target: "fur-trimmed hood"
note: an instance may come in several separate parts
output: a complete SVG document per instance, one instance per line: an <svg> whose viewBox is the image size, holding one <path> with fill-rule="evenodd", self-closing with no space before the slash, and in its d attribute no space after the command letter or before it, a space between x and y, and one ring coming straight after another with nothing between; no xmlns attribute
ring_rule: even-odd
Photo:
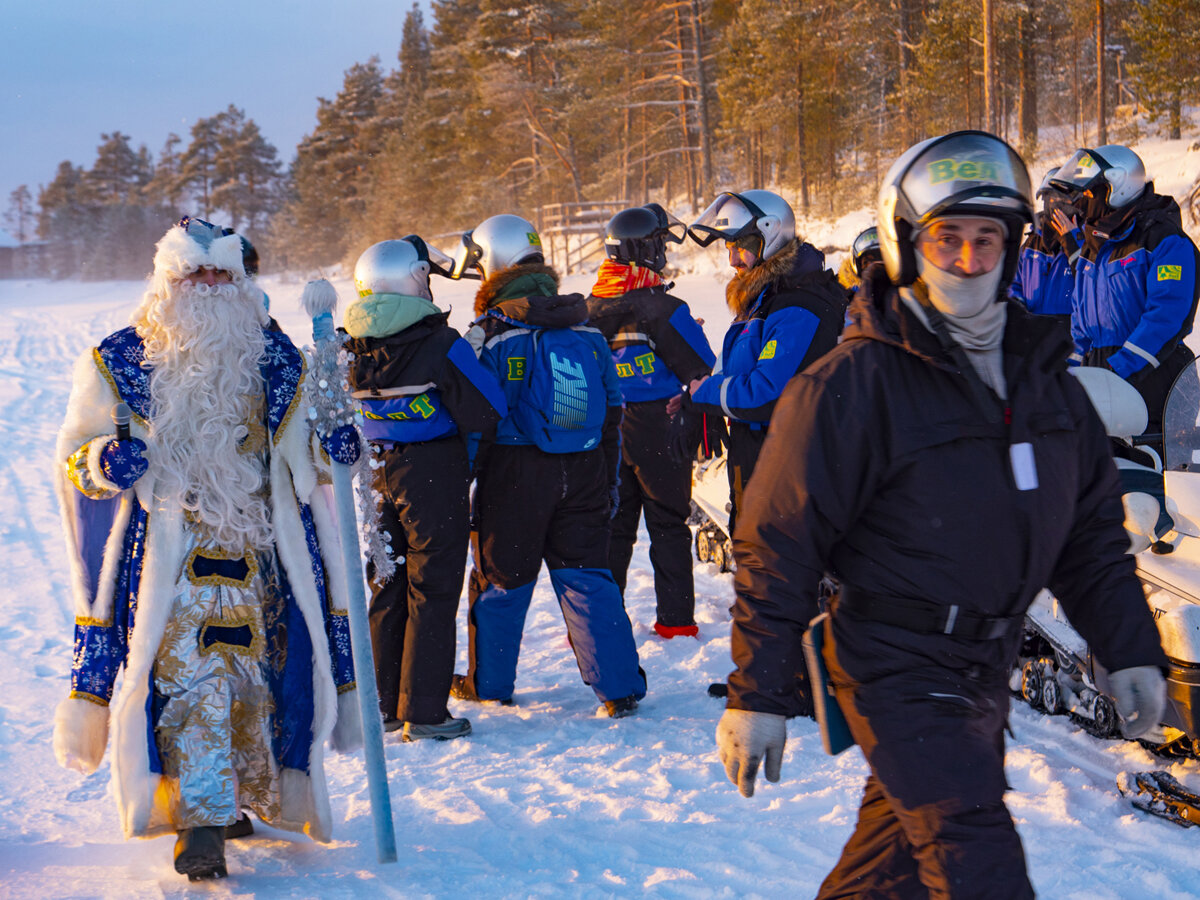
<svg viewBox="0 0 1200 900"><path fill-rule="evenodd" d="M527 263L502 269L486 279L477 291L474 308L475 317L481 316L490 308L502 300L522 296L549 296L557 293L560 280L556 271L551 267L541 263Z"/></svg>
<svg viewBox="0 0 1200 900"><path fill-rule="evenodd" d="M200 268L207 266L230 272L238 282L246 277L243 260L242 238L235 232L206 241L193 235L178 225L173 225L157 243L154 261L154 274L179 280Z"/></svg>
<svg viewBox="0 0 1200 900"><path fill-rule="evenodd" d="M775 255L748 269L737 273L726 287L727 304L737 321L745 319L764 289L774 287L776 291L791 286L801 278L824 270L824 255L814 247L799 238L795 238Z"/></svg>

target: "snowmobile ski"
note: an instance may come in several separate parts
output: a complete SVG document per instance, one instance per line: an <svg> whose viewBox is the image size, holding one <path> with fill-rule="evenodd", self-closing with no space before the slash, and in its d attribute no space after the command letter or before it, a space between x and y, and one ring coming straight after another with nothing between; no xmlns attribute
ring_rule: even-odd
<svg viewBox="0 0 1200 900"><path fill-rule="evenodd" d="M1186 788L1176 779L1165 771L1152 771L1135 773L1123 772L1118 775L1117 783L1121 794L1128 797L1135 808L1185 827L1200 825L1200 795Z"/></svg>

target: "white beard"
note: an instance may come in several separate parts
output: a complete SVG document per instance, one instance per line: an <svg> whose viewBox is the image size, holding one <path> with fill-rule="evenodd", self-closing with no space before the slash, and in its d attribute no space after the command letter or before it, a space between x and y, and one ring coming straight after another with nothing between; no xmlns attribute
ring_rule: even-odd
<svg viewBox="0 0 1200 900"><path fill-rule="evenodd" d="M247 433L247 423L263 417L264 389L258 363L266 350L262 328L266 320L259 291L249 282L207 286L156 279L133 320L144 342L146 363L154 368L150 383L151 408L148 456L157 498L183 506L223 549L240 552L248 548L265 549L274 542L270 513L263 489L267 483L265 466L256 453L239 453L239 442Z"/></svg>

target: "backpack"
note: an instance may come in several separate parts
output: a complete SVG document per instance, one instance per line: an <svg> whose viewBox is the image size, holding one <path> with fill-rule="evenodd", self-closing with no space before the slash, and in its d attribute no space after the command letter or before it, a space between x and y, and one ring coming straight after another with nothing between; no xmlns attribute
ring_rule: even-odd
<svg viewBox="0 0 1200 900"><path fill-rule="evenodd" d="M545 452L558 454L584 451L599 446L604 421L607 414L607 394L603 380L603 371L596 349L602 342L589 340L590 330L571 328L535 329L531 332L533 347L527 364L525 381L513 413L514 422L521 432Z"/></svg>

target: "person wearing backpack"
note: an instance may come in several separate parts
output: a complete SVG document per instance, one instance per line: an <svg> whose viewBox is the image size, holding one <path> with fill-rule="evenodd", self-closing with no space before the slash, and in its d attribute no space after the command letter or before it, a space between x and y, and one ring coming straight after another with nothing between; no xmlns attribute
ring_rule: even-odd
<svg viewBox="0 0 1200 900"><path fill-rule="evenodd" d="M692 238L703 247L723 239L735 274L726 288L727 303L735 318L725 336L717 370L709 377L692 381L682 402L707 413L726 416L730 419L728 471L731 494L729 533L733 538L737 514L766 435L774 406L788 380L837 345L848 301L834 273L825 268L823 253L796 236L794 212L783 198L767 190L751 190L740 193L723 192L688 230Z"/></svg>
<svg viewBox="0 0 1200 900"><path fill-rule="evenodd" d="M531 223L515 215L497 215L464 234L452 274L457 278L476 268L484 279L475 299L476 320L466 335L485 368L499 379L510 412L492 432L481 436L476 465L474 564L469 583L469 671L455 676L451 694L462 699L511 705L523 626L543 559L546 563L582 676L613 718L632 715L647 689L621 593L608 568L608 523L616 502L621 396L612 357L602 333L587 326L587 300L580 294L559 295L557 273L545 264L540 239Z"/></svg>
<svg viewBox="0 0 1200 900"><path fill-rule="evenodd" d="M401 730L401 741L457 738L471 733L469 719L449 715L447 704L454 667L457 611L464 577L469 534L470 467L466 435L494 426L508 410L497 380L482 368L473 350L447 322L448 315L433 304L430 272L448 276L453 260L415 235L374 244L360 255L353 273L357 298L346 310L343 324L350 337L345 346L353 356L348 372L351 388L363 407L363 433L378 448L382 465L374 470L374 486L382 498L380 524L389 537L398 568L385 582L371 570L370 626L380 704L386 732Z"/></svg>
<svg viewBox="0 0 1200 900"><path fill-rule="evenodd" d="M673 422L666 412L668 399L681 393L682 385L710 373L715 358L701 328L684 302L671 295L661 273L666 264L666 242L681 243L686 227L655 203L619 211L606 225L605 242L607 254L588 302L589 322L603 333L612 351L625 408L621 429L621 455L618 510L612 521L608 565L623 595L639 519L644 515L650 540L657 606L654 630L662 639L697 635L690 531L691 463L699 433L687 439L686 453L672 448Z"/></svg>

